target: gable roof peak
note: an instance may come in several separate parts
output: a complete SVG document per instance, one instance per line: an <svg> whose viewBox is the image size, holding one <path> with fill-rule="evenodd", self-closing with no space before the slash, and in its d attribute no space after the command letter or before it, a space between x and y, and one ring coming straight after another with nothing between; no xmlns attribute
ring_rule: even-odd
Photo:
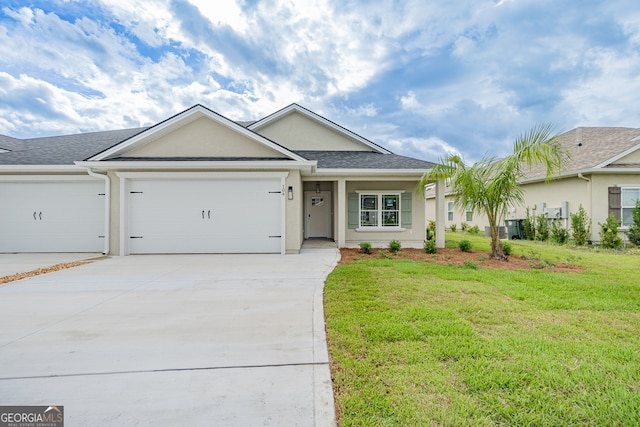
<svg viewBox="0 0 640 427"><path fill-rule="evenodd" d="M133 147L145 145L190 123L203 117L205 117L230 129L289 158L295 160L301 161L305 160L293 152L271 140L201 104L196 104L191 107L164 120L127 139L100 152L85 160L88 161L100 161L119 156L123 153L132 149Z"/></svg>
<svg viewBox="0 0 640 427"><path fill-rule="evenodd" d="M350 139L358 142L377 152L385 154L393 154L392 152L377 144L338 124L296 103L292 103L287 106L255 122L247 128L256 131L294 112L301 114L309 119L321 124L345 136Z"/></svg>

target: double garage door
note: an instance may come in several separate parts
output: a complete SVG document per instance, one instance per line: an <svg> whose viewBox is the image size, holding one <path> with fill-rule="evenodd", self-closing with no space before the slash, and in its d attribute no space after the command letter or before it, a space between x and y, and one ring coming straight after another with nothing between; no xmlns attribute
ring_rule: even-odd
<svg viewBox="0 0 640 427"><path fill-rule="evenodd" d="M0 182L0 253L28 252L100 252L104 251L105 217L104 181L83 181L36 181Z"/></svg>
<svg viewBox="0 0 640 427"><path fill-rule="evenodd" d="M126 252L133 254L168 253L280 253L282 241L282 207L283 203L282 182L280 178L254 179L128 179L126 187L126 216L127 226L124 237L128 246Z"/></svg>

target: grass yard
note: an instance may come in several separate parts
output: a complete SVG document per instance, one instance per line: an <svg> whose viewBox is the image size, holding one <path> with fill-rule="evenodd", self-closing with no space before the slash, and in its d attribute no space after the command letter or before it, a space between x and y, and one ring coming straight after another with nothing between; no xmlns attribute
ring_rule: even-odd
<svg viewBox="0 0 640 427"><path fill-rule="evenodd" d="M339 424L343 426L638 426L640 422L640 255L579 250L532 242L514 242L514 256L525 256L538 261L541 265L567 262L587 268L580 272L555 273L544 269L510 270L478 269L402 259L364 259L338 266L328 278L325 290L325 314ZM467 236L477 249L489 249L489 238ZM461 233L447 233L448 247L461 238Z"/></svg>

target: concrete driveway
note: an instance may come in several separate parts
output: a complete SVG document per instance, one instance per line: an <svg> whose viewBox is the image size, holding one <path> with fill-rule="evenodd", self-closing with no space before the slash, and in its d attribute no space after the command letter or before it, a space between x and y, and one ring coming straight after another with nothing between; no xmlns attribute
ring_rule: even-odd
<svg viewBox="0 0 640 427"><path fill-rule="evenodd" d="M322 307L324 281L340 257L335 249L305 249L298 255L157 255L104 258L93 263L0 286L0 405L64 405L66 426L127 425L323 426L336 425Z"/></svg>

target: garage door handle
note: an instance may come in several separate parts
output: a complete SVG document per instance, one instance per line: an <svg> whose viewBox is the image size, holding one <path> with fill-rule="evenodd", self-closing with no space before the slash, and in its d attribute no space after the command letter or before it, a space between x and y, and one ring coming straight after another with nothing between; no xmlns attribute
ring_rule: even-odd
<svg viewBox="0 0 640 427"><path fill-rule="evenodd" d="M211 219L211 212L212 211L208 210L208 219Z"/></svg>
<svg viewBox="0 0 640 427"><path fill-rule="evenodd" d="M42 220L42 212L39 212L39 219Z"/></svg>
<svg viewBox="0 0 640 427"><path fill-rule="evenodd" d="M202 210L202 219L204 219L205 212L206 211Z"/></svg>
<svg viewBox="0 0 640 427"><path fill-rule="evenodd" d="M37 220L37 216L36 218L37 213L35 210L33 214L33 219L36 220Z"/></svg>

